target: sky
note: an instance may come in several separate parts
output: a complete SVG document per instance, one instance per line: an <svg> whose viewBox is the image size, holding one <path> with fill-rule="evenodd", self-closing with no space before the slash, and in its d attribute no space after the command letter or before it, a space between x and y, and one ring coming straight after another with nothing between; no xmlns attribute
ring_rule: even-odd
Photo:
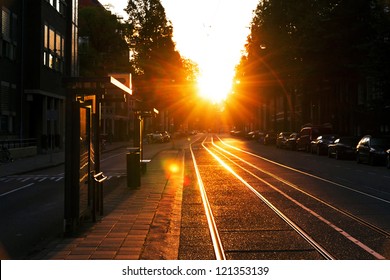
<svg viewBox="0 0 390 280"><path fill-rule="evenodd" d="M173 25L173 39L181 56L192 60L199 65L201 75L198 81L200 91L202 96L206 97L215 102L217 102L224 98L229 93L232 82L235 67L239 62L248 35L250 31L249 27L252 19L252 14L260 0L160 0L165 9L167 19L171 21ZM127 5L128 0L98 0L104 5L109 4L112 6L111 11L116 14L121 15L126 19L126 14L123 10Z"/></svg>

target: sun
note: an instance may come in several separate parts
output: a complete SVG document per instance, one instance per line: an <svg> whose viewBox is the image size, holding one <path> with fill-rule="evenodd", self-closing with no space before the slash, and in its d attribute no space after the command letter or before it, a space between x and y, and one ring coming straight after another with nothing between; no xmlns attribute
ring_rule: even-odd
<svg viewBox="0 0 390 280"><path fill-rule="evenodd" d="M220 72L216 71L203 71L199 77L197 83L199 95L203 98L213 103L219 103L224 101L227 97L231 90L231 81L228 76L224 75Z"/></svg>

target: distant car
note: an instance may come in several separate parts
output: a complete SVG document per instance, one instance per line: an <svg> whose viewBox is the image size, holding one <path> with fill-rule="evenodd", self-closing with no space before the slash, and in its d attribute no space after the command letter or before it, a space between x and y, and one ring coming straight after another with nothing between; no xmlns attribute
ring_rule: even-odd
<svg viewBox="0 0 390 280"><path fill-rule="evenodd" d="M253 130L255 131L250 131L250 132L246 134L246 138L250 140L255 140L258 136L259 131L257 130Z"/></svg>
<svg viewBox="0 0 390 280"><path fill-rule="evenodd" d="M297 150L302 150L308 152L312 151L311 150L311 141L315 140L318 136L326 134L330 134L332 133L332 129L331 127L323 126L306 126L301 129L299 136L296 142L297 146Z"/></svg>
<svg viewBox="0 0 390 280"><path fill-rule="evenodd" d="M257 135L257 139L256 139L259 143L264 144L264 140L266 135L267 134L263 132L259 132Z"/></svg>
<svg viewBox="0 0 390 280"><path fill-rule="evenodd" d="M384 164L386 160L386 152L390 147L390 137L382 136L377 136L367 135L362 137L357 145L356 150L356 159L357 163L367 162L371 165L380 164Z"/></svg>
<svg viewBox="0 0 390 280"><path fill-rule="evenodd" d="M162 143L164 142L164 138L162 134L160 133L149 133L151 134L147 134L147 139L148 143Z"/></svg>
<svg viewBox="0 0 390 280"><path fill-rule="evenodd" d="M288 139L291 134L291 132L282 132L278 133L276 140L276 147L279 148L286 148L286 143Z"/></svg>
<svg viewBox="0 0 390 280"><path fill-rule="evenodd" d="M241 137L245 136L245 132L240 130L234 130L230 132L231 135L237 137Z"/></svg>
<svg viewBox="0 0 390 280"><path fill-rule="evenodd" d="M326 134L324 135L318 136L315 140L311 141L311 153L319 155L327 154L328 152L328 145L334 142L338 137L338 135L332 134Z"/></svg>
<svg viewBox="0 0 390 280"><path fill-rule="evenodd" d="M294 132L290 134L286 142L286 148L289 150L296 150L296 142L299 137L299 133L295 132Z"/></svg>
<svg viewBox="0 0 390 280"><path fill-rule="evenodd" d="M169 142L171 138L171 135L166 131L162 132L161 134L163 137L163 142Z"/></svg>
<svg viewBox="0 0 390 280"><path fill-rule="evenodd" d="M359 142L359 138L350 136L346 137L341 137L337 139L332 143L328 145L328 157L333 157L337 159L337 160L342 159L353 159L355 156L356 147L358 142Z"/></svg>
<svg viewBox="0 0 390 280"><path fill-rule="evenodd" d="M269 132L265 135L264 140L264 145L268 145L275 144L276 142L276 133L272 132Z"/></svg>

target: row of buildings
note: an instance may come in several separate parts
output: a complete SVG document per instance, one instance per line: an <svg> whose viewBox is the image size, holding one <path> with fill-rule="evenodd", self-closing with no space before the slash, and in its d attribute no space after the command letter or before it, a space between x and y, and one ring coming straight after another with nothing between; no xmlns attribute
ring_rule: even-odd
<svg viewBox="0 0 390 280"><path fill-rule="evenodd" d="M77 11L78 7L77 0L44 0L38 1L16 0L3 0L1 8L0 67L0 80L1 84L0 99L0 140L12 147L18 142L30 144L34 143L42 150L62 147L64 139L64 102L66 95L66 91L62 81L64 76L78 76Z"/></svg>
<svg viewBox="0 0 390 280"><path fill-rule="evenodd" d="M390 96L388 92L377 90L370 77L364 77L357 81L350 81L331 84L322 84L305 91L285 88L281 86L274 89L273 94L260 98L245 98L240 107L246 109L238 111L235 109L231 110L235 126L246 131L256 130L277 132L284 131L300 131L301 127L308 124L331 126L335 132L344 135L382 134L390 135ZM236 98L233 103L238 102Z"/></svg>
<svg viewBox="0 0 390 280"><path fill-rule="evenodd" d="M93 5L103 7L97 0L40 0L36 1L22 0L1 0L0 70L0 144L11 148L19 146L35 146L38 153L43 153L53 150L63 149L65 140L65 102L67 93L63 78L79 76L78 50L79 46L78 29L78 13L79 5ZM129 113L133 105L134 100L128 100L124 103L107 101L103 107L102 134L111 135L114 130L120 131L120 137L128 138L133 122L133 115ZM118 79L130 87L130 75L119 74Z"/></svg>

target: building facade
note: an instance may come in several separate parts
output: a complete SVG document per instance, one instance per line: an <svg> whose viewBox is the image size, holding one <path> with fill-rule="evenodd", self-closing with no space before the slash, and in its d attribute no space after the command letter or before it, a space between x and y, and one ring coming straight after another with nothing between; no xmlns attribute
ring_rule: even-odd
<svg viewBox="0 0 390 280"><path fill-rule="evenodd" d="M64 122L65 90L63 83L63 77L78 76L77 18L78 4L77 0L46 0L34 1L20 0L16 1L4 0L2 4L1 24L2 28L0 65L1 95L0 116L1 120L0 133L0 139L7 141L22 142L27 139L32 140L38 148L38 152L46 152L50 150L63 149L65 120Z"/></svg>

